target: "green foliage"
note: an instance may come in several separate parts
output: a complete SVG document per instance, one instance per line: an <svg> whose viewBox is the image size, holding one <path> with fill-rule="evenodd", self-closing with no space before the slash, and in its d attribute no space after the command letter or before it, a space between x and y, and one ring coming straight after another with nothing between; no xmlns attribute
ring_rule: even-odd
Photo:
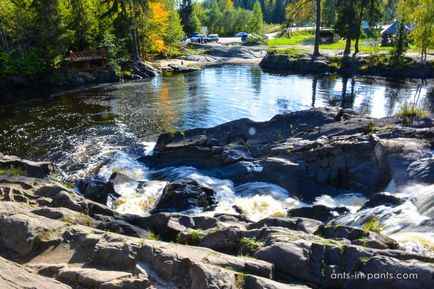
<svg viewBox="0 0 434 289"><path fill-rule="evenodd" d="M376 126L372 123L369 123L367 126L366 131L369 133L374 133L380 130L380 128Z"/></svg>
<svg viewBox="0 0 434 289"><path fill-rule="evenodd" d="M400 18L404 18L410 22L416 24L410 34L413 39L416 46L420 50L421 56L421 60L425 63L427 60L427 56L428 50L434 48L434 0L403 0L399 2L399 14Z"/></svg>
<svg viewBox="0 0 434 289"><path fill-rule="evenodd" d="M156 240L156 241L160 240L160 237L158 235L151 231L149 231L146 235L146 239L151 240Z"/></svg>
<svg viewBox="0 0 434 289"><path fill-rule="evenodd" d="M261 33L263 28L264 24L263 16L261 6L259 2L260 1L256 1L253 7L253 16L250 21L249 25L250 31L248 32L257 33Z"/></svg>
<svg viewBox="0 0 434 289"><path fill-rule="evenodd" d="M361 264L365 265L371 258L372 257L359 257L359 260Z"/></svg>
<svg viewBox="0 0 434 289"><path fill-rule="evenodd" d="M288 45L294 45L309 44L313 43L314 35L312 31L295 31L288 36L290 37L284 37L272 39L268 40L268 44L269 46Z"/></svg>
<svg viewBox="0 0 434 289"><path fill-rule="evenodd" d="M109 68L113 70L116 74L120 74L122 65L124 63L128 60L128 52L125 47L125 43L124 39L119 39L113 34L107 32L104 34L99 46L107 48L108 52L108 60L107 64Z"/></svg>
<svg viewBox="0 0 434 289"><path fill-rule="evenodd" d="M393 59L395 63L396 66L401 66L402 62L402 57L405 52L407 49L405 26L405 25L403 21L401 21L398 28L398 32L395 38L394 45L392 52Z"/></svg>
<svg viewBox="0 0 434 289"><path fill-rule="evenodd" d="M408 125L412 124L415 118L421 117L425 117L429 115L429 112L425 110L419 108L414 104L412 104L404 103L401 108L397 115L401 118L404 123Z"/></svg>
<svg viewBox="0 0 434 289"><path fill-rule="evenodd" d="M272 54L281 55L299 55L309 53L309 50L305 49L289 48L270 48L268 51L268 53Z"/></svg>
<svg viewBox="0 0 434 289"><path fill-rule="evenodd" d="M377 217L373 217L368 220L362 225L362 230L367 233L368 232L370 231L374 232L379 233L382 231L383 227L380 223Z"/></svg>
<svg viewBox="0 0 434 289"><path fill-rule="evenodd" d="M13 165L8 166L10 167L4 168L0 168L0 175L20 176L25 176L26 174L26 172L21 168L17 167Z"/></svg>
<svg viewBox="0 0 434 289"><path fill-rule="evenodd" d="M189 242L190 245L199 245L202 239L202 235L201 237L200 232L199 230L196 230L191 233L190 232L189 239L190 239Z"/></svg>
<svg viewBox="0 0 434 289"><path fill-rule="evenodd" d="M254 238L241 238L240 243L248 248L250 254L254 254L256 252L261 248L264 246L264 242L261 240Z"/></svg>
<svg viewBox="0 0 434 289"><path fill-rule="evenodd" d="M235 284L237 288L241 289L245 288L245 273L241 272L240 272L235 275L235 282L236 280Z"/></svg>
<svg viewBox="0 0 434 289"><path fill-rule="evenodd" d="M28 0L19 1L9 0L1 0L0 19L0 76L22 75L29 76L39 76L61 68L62 61L69 55L69 51L104 48L108 48L109 57L108 66L119 74L123 65L128 61L135 59L138 51L138 58L146 58L148 54L163 53L179 46L179 40L182 36L182 28L174 0L151 0L147 1L135 0Z"/></svg>

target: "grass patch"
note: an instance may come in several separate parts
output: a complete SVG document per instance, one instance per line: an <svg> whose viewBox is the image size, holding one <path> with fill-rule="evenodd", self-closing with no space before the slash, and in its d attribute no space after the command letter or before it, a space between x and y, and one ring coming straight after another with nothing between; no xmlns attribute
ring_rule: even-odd
<svg viewBox="0 0 434 289"><path fill-rule="evenodd" d="M196 230L191 233L190 233L189 237L190 241L190 245L199 245L202 239L202 236L200 234L200 230Z"/></svg>
<svg viewBox="0 0 434 289"><path fill-rule="evenodd" d="M250 252L248 253L253 254L258 251L258 250L264 246L264 242L261 240L254 238L241 238L240 243L246 247Z"/></svg>
<svg viewBox="0 0 434 289"><path fill-rule="evenodd" d="M415 104L411 105L407 103L404 103L397 115L402 119L404 123L409 124L413 123L414 118L421 117L426 117L429 115L428 111L418 108Z"/></svg>
<svg viewBox="0 0 434 289"><path fill-rule="evenodd" d="M66 188L71 189L73 189L75 186L71 183L65 182L61 174L56 172L54 172L50 174L51 181L52 180L58 183Z"/></svg>
<svg viewBox="0 0 434 289"><path fill-rule="evenodd" d="M43 230L43 231L38 234L39 239L44 241L48 241L52 239L52 232L50 230L46 229Z"/></svg>
<svg viewBox="0 0 434 289"><path fill-rule="evenodd" d="M150 240L154 240L156 241L160 240L159 234L158 236L156 233L155 233L151 231L149 231L146 235L146 239Z"/></svg>
<svg viewBox="0 0 434 289"><path fill-rule="evenodd" d="M75 215L75 219L76 223L81 225L91 227L92 223L92 222L91 218L87 215L83 213L79 213Z"/></svg>
<svg viewBox="0 0 434 289"><path fill-rule="evenodd" d="M362 226L362 230L366 233L370 231L373 232L379 233L382 231L383 227L380 223L377 217L372 217L372 218L365 222Z"/></svg>
<svg viewBox="0 0 434 289"><path fill-rule="evenodd" d="M235 283L236 287L241 289L245 287L245 273L241 272L240 272L235 275L236 282Z"/></svg>
<svg viewBox="0 0 434 289"><path fill-rule="evenodd" d="M18 167L14 165L11 165L7 168L0 168L0 175L20 176L25 176L26 174L26 173L23 169Z"/></svg>
<svg viewBox="0 0 434 289"><path fill-rule="evenodd" d="M369 123L366 128L366 132L369 133L374 133L380 131L380 128L376 126L372 123Z"/></svg>
<svg viewBox="0 0 434 289"><path fill-rule="evenodd" d="M62 220L64 222L69 226L71 226L75 224L74 220L70 219L72 218L67 217L63 217Z"/></svg>
<svg viewBox="0 0 434 289"><path fill-rule="evenodd" d="M268 53L276 55L300 55L310 53L310 50L305 49L293 48L287 48L271 47L273 48L269 48Z"/></svg>
<svg viewBox="0 0 434 289"><path fill-rule="evenodd" d="M361 264L365 265L371 258L372 257L360 257L359 260Z"/></svg>
<svg viewBox="0 0 434 289"><path fill-rule="evenodd" d="M290 37L282 37L273 39L269 39L267 42L270 47L274 46L285 45L302 45L313 44L314 42L314 35L312 31L294 31L288 36Z"/></svg>
<svg viewBox="0 0 434 289"><path fill-rule="evenodd" d="M169 131L169 133L172 138L174 137L178 134L182 135L183 137L185 136L185 132L183 131L178 130L174 129L169 129L168 133Z"/></svg>

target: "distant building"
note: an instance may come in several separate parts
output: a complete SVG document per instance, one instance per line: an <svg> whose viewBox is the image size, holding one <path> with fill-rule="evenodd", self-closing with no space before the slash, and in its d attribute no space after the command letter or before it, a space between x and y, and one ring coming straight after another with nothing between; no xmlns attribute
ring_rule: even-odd
<svg viewBox="0 0 434 289"><path fill-rule="evenodd" d="M401 23L400 21L396 21L391 24L385 27L381 32L382 38L382 43L381 41L382 46L389 46L393 45L393 39L394 35L398 33L399 27ZM404 29L405 33L410 33L411 31L411 29L409 25L405 25Z"/></svg>
<svg viewBox="0 0 434 289"><path fill-rule="evenodd" d="M339 35L335 33L331 30L321 30L319 40L320 38L320 43L335 43L339 41L340 37Z"/></svg>

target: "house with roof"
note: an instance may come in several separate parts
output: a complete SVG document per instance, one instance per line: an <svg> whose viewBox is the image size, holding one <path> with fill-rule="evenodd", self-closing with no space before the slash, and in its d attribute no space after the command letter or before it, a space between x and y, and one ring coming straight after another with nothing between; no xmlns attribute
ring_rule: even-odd
<svg viewBox="0 0 434 289"><path fill-rule="evenodd" d="M393 45L393 41L394 35L398 34L399 26L401 25L401 21L396 20L391 24L387 25L381 32L382 40L381 45L384 46L389 46ZM406 34L410 33L412 29L411 28L407 23L404 27L404 31Z"/></svg>

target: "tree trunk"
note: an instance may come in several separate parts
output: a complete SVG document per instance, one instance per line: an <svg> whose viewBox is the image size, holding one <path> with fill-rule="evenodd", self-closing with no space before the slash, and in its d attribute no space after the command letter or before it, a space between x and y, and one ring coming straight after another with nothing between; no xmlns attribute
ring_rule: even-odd
<svg viewBox="0 0 434 289"><path fill-rule="evenodd" d="M361 5L359 17L357 35L355 43L355 47L354 56L356 56L359 52L359 40L361 33L361 24L363 15L363 11L364 9L363 5Z"/></svg>
<svg viewBox="0 0 434 289"><path fill-rule="evenodd" d="M316 21L315 40L313 56L316 57L320 55L319 48L320 34L321 16L321 0L316 0Z"/></svg>
<svg viewBox="0 0 434 289"><path fill-rule="evenodd" d="M349 36L347 36L346 40L346 44L344 52L344 56L348 56L350 54L351 50L351 37Z"/></svg>
<svg viewBox="0 0 434 289"><path fill-rule="evenodd" d="M135 26L134 9L134 5L132 0L129 0L130 4L130 19L131 21L130 26L131 24L130 30L132 41L132 45L133 61L136 62L141 61L138 49L137 38Z"/></svg>

